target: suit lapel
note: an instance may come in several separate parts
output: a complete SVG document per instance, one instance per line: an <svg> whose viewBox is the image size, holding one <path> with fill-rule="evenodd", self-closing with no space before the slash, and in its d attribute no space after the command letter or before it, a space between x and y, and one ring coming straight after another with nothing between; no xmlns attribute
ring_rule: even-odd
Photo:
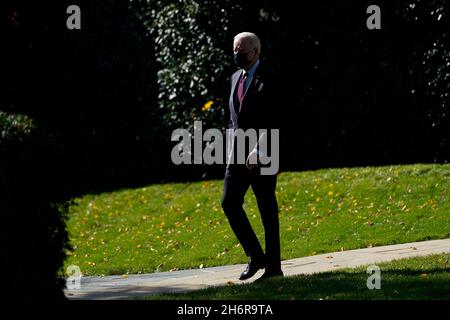
<svg viewBox="0 0 450 320"><path fill-rule="evenodd" d="M260 63L252 77L251 81L246 90L244 96L244 101L251 99L251 97L258 89L261 84L261 78L260 73L261 67L261 63ZM244 102L243 110L248 108L249 105L246 106Z"/></svg>
<svg viewBox="0 0 450 320"><path fill-rule="evenodd" d="M254 73L250 83L247 88L245 92L244 97L248 95L246 94L250 94L258 88L261 82L260 75L260 71L262 70L261 66L261 62L260 62Z"/></svg>
<svg viewBox="0 0 450 320"><path fill-rule="evenodd" d="M259 65L257 69L256 67L255 74L254 72L252 79L251 77L251 82L249 84L245 92L244 97L246 96L248 91L251 91L252 87L256 86L259 81L259 77L258 72L260 68L260 66Z"/></svg>
<svg viewBox="0 0 450 320"><path fill-rule="evenodd" d="M232 83L231 90L230 99L229 103L231 108L231 112L232 112L236 115L237 115L235 107L235 94L236 86L242 70L239 70L233 74L232 77Z"/></svg>

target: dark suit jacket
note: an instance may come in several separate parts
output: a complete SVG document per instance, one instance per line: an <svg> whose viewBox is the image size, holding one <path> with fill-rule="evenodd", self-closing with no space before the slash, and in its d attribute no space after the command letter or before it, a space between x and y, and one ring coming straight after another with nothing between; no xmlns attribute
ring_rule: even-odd
<svg viewBox="0 0 450 320"><path fill-rule="evenodd" d="M282 136L281 122L282 118L283 102L280 81L276 74L270 69L269 69L261 61L255 72L252 80L244 97L240 112L239 111L239 102L237 98L237 85L243 70L236 71L231 78L231 89L229 101L230 121L230 128L236 129L239 128L246 130L252 128L258 132L258 129L268 129L268 138L270 137L270 129L280 129L280 140ZM270 139L268 139L268 150L270 151ZM250 152L254 146L248 146ZM248 152L245 153L247 158Z"/></svg>
<svg viewBox="0 0 450 320"><path fill-rule="evenodd" d="M261 62L255 72L255 73L243 100L241 110L239 113L239 103L237 99L237 86L242 70L236 71L231 78L231 90L229 102L231 120L230 127L235 129L240 128L244 130L251 128L260 129L280 128L281 100L281 88L279 80L273 71L269 69Z"/></svg>

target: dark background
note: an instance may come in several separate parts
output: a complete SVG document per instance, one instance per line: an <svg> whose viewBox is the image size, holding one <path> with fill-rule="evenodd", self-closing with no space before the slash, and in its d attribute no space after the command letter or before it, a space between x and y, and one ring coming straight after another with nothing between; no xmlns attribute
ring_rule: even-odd
<svg viewBox="0 0 450 320"><path fill-rule="evenodd" d="M60 206L76 195L167 181L188 181L223 177L223 166L173 166L170 160L170 152L175 143L169 140L173 128L188 127L196 119L203 119L208 126L224 128L228 122L226 101L229 77L234 70L231 48L233 36L240 31L252 31L260 36L262 43L262 60L277 70L283 80L282 105L276 106L284 116L283 170L305 170L331 167L381 165L408 163L446 163L449 159L449 37L447 29L449 10L445 1L359 1L304 1L300 2L216 0L199 1L195 14L188 1L50 1L1 1L0 34L2 43L0 65L0 171L2 234L2 266L17 271L8 284L13 295L35 297L39 289L17 290L31 279L47 290L42 296L61 297L62 281L54 281L69 243ZM82 14L82 30L66 29L66 7L72 4L80 5ZM368 30L366 9L371 3L381 6L381 30ZM185 73L181 72L180 64L193 54L194 62ZM208 100L214 101L213 109L203 112L200 107ZM199 74L200 78L191 89L192 74ZM185 26L184 16L195 17L194 21ZM213 46L205 41L205 36L214 39Z"/></svg>

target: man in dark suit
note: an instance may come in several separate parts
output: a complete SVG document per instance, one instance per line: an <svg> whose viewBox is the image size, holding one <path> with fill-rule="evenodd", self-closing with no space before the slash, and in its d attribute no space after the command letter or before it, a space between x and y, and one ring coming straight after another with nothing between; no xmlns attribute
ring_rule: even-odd
<svg viewBox="0 0 450 320"><path fill-rule="evenodd" d="M254 33L244 32L235 36L233 46L235 62L240 69L231 76L231 91L229 104L232 130L267 129L267 134L260 135L255 146L249 146L245 150L245 164L227 162L222 199L222 207L236 236L240 242L246 254L250 258L247 266L238 279L243 280L253 277L259 269L266 269L261 279L277 276L282 276L281 264L278 207L276 196L276 189L277 173L271 174L261 174L262 165L259 161L261 142L275 143L272 141L266 141L271 139L270 129L279 129L280 93L278 80L273 72L262 64L259 59L261 46L258 38ZM265 254L254 232L243 208L244 198L250 185L255 195L265 231ZM234 152L242 152L242 150L237 151L234 145Z"/></svg>

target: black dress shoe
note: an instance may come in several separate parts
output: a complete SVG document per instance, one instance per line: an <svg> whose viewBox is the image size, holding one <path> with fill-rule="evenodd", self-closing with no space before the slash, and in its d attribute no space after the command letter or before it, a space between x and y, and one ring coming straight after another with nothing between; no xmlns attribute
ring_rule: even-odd
<svg viewBox="0 0 450 320"><path fill-rule="evenodd" d="M250 262L247 266L245 270L240 274L239 279L240 280L244 280L248 279L252 277L256 274L258 270L263 269L266 267L265 263L260 261L256 262Z"/></svg>
<svg viewBox="0 0 450 320"><path fill-rule="evenodd" d="M255 281L255 282L260 281L274 277L279 277L277 276L283 277L284 275L282 271L280 270L276 270L274 271L270 270L266 270L262 276Z"/></svg>

